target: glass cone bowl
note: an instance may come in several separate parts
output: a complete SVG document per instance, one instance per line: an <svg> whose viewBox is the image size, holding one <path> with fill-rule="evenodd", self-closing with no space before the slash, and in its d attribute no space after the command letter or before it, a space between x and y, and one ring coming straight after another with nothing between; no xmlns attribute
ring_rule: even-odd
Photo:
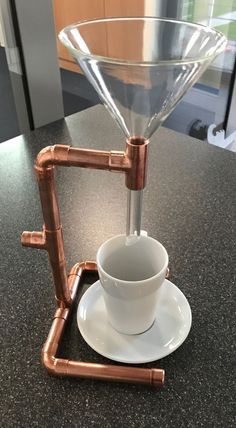
<svg viewBox="0 0 236 428"><path fill-rule="evenodd" d="M68 49L86 76L97 92L100 98L127 137L138 137L149 138L168 116L185 93L196 81L216 56L224 50L227 40L221 33L208 27L187 22L151 17L122 17L118 18L107 18L81 22L68 26L60 32L59 37L62 42Z"/></svg>

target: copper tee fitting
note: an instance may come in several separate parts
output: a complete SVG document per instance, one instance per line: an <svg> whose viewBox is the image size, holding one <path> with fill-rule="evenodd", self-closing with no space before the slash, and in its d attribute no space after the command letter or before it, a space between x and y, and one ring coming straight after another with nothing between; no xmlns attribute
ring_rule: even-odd
<svg viewBox="0 0 236 428"><path fill-rule="evenodd" d="M149 141L141 138L136 138L134 137L127 140L126 145L126 155L129 160L131 164L131 168L126 172L126 185L128 189L133 190L141 190L145 188L146 182L147 161L148 155L148 145Z"/></svg>

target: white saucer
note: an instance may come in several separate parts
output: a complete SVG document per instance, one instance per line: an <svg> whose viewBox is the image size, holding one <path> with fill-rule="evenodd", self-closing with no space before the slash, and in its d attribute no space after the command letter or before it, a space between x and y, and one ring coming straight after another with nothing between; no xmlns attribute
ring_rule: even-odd
<svg viewBox="0 0 236 428"><path fill-rule="evenodd" d="M183 293L174 284L166 279L162 286L157 308L156 320L150 329L143 333L138 335L127 335L117 332L110 324L107 318L107 314L102 294L102 288L99 280L93 284L85 293L80 300L77 313L77 321L80 332L84 339L90 347L100 354L110 359L120 362L134 364L146 363L160 359L175 351L185 340L190 330L192 320L191 309L187 300Z"/></svg>

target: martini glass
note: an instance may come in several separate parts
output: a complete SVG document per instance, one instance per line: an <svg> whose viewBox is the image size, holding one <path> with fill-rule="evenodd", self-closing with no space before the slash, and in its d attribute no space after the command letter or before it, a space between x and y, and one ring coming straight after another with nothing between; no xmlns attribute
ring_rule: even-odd
<svg viewBox="0 0 236 428"><path fill-rule="evenodd" d="M215 57L224 50L227 41L224 35L217 31L208 27L192 23L170 19L163 19L152 17L115 17L79 22L63 29L59 35L60 40L68 49L86 76L97 92L101 100L125 135L126 139L132 139L132 144L138 144L142 141L149 139L173 110L186 92L198 79ZM141 224L142 190L128 190L127 207L127 220L126 231L128 237L140 234Z"/></svg>

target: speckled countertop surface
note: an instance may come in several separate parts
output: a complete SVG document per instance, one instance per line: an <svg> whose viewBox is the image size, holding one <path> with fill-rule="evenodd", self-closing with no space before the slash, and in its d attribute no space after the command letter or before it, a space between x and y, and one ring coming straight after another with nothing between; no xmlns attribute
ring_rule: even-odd
<svg viewBox="0 0 236 428"><path fill-rule="evenodd" d="M98 106L0 145L0 353L1 357L0 376L0 424L3 428L14 427L148 427L236 427L236 358L235 354L236 332L235 308L236 278L236 154L213 147L188 137L163 128L156 133L150 146L150 160L148 184L144 197L143 228L165 245L169 253L172 275L171 280L184 292L192 308L193 322L189 337L177 351L165 358L148 366L166 368L166 384L164 389L158 390L149 387L75 379L52 378L40 365L40 351L48 333L55 306L51 275L46 253L38 250L21 248L20 235L23 230L40 230L42 223L41 209L32 167L37 152L47 145L58 143L93 148L123 150L123 137L102 106ZM82 259L94 258L98 247L107 237L124 232L126 195L123 176L106 172L61 167L56 173L68 266ZM92 351L80 336L73 318L63 342L61 353L69 358L101 362L110 362Z"/></svg>

